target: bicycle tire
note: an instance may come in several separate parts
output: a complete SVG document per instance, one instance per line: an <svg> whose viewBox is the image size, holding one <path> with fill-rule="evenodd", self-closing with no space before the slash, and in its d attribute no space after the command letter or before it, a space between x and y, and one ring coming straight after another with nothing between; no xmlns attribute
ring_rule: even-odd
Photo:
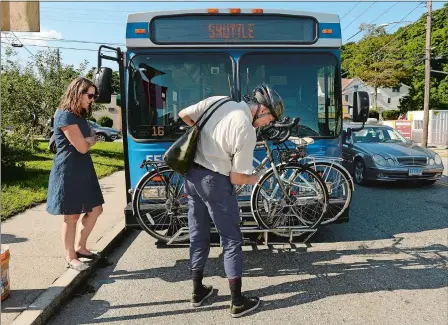
<svg viewBox="0 0 448 325"><path fill-rule="evenodd" d="M305 229L309 229L317 227L323 218L328 205L329 196L328 193L327 188L321 177L313 170L306 166L291 162L276 165L277 169L281 172L285 170L294 170L298 172L307 174L317 187L317 193L321 196L320 201L321 206L320 211L316 217L300 220L300 221L306 225L298 225L298 227ZM254 187L251 198L251 207L253 215L259 226L260 226L266 229L274 229L280 225L267 221L267 217L263 216L262 209L271 210L265 206L260 207L258 198L263 188L263 185L272 177L278 182L275 177L273 169L271 167L261 178ZM282 208L282 214L287 213L289 208L284 206ZM298 208L294 206L293 211L296 215L292 218L299 219L296 212ZM291 226L297 227L297 225L289 223L286 227ZM297 197L297 194L291 194ZM284 215L286 218L290 218L288 216ZM279 229L282 233L284 230ZM283 193L281 193L281 194L283 198ZM264 201L262 204L266 204Z"/></svg>
<svg viewBox="0 0 448 325"><path fill-rule="evenodd" d="M323 173L319 167L324 167L325 171L323 172L327 175L320 175L325 183L328 184L328 181L327 181L331 174L330 170L334 169L333 173L337 175L335 178L336 180L339 176L342 180L340 185L336 188L332 187L331 192L329 189L329 202L327 211L322 221L321 220L321 225L329 224L337 220L344 212L349 206L351 202L353 189L353 184L350 179L351 179L346 169L339 165L338 163L326 161L317 161L306 164L308 167L312 169L317 171L319 173ZM342 199L340 197L336 199L336 192L340 192L345 193L346 197ZM339 187L338 191L335 190ZM341 202L343 199L343 203Z"/></svg>
<svg viewBox="0 0 448 325"><path fill-rule="evenodd" d="M173 191L173 181L174 177L183 178L183 176L177 173L168 167L162 167L157 170L153 170L146 173L139 181L133 193L132 204L134 214L141 227L150 235L155 238L168 243L174 236L180 228L188 227L188 221L186 212L188 211L187 198L178 188ZM189 238L189 233L187 232L180 235L171 242L183 242ZM144 191L146 188L154 192L154 198L143 197L146 195Z"/></svg>

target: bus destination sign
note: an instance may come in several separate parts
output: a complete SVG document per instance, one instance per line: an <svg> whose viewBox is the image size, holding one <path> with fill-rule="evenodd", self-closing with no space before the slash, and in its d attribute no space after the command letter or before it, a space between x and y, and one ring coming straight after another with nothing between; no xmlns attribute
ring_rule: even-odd
<svg viewBox="0 0 448 325"><path fill-rule="evenodd" d="M208 24L208 32L209 30L208 39L255 39L254 30L254 24Z"/></svg>
<svg viewBox="0 0 448 325"><path fill-rule="evenodd" d="M220 44L224 43L245 44L277 44L281 43L298 44L304 44L311 43L316 39L317 23L313 18L281 15L262 15L258 16L250 15L240 15L236 16L220 15L201 15L196 14L192 15L162 16L156 17L151 21L150 32L150 38L156 44Z"/></svg>

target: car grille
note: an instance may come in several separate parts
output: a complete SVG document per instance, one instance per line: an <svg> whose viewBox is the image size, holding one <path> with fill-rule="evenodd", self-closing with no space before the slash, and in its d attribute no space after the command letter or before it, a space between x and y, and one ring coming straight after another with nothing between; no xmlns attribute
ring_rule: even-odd
<svg viewBox="0 0 448 325"><path fill-rule="evenodd" d="M427 158L425 157L398 157L397 160L400 165L411 166L419 166L426 165L427 163Z"/></svg>

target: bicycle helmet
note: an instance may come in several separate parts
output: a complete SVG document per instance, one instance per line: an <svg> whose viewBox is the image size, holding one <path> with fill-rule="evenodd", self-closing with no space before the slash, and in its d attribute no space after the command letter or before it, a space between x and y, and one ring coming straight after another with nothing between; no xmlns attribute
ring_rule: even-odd
<svg viewBox="0 0 448 325"><path fill-rule="evenodd" d="M268 108L275 120L278 120L284 113L284 104L282 99L280 95L266 83L262 83L262 84L258 86L254 89L252 94L253 96L259 104L263 105Z"/></svg>

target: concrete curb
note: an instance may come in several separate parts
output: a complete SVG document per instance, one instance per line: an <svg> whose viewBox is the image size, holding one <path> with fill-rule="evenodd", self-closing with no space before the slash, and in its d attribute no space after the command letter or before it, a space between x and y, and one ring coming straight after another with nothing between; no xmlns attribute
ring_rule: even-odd
<svg viewBox="0 0 448 325"><path fill-rule="evenodd" d="M78 287L81 284L95 271L98 261L95 261L89 269L83 272L79 272L72 269L68 269L47 289L42 293L13 321L12 325L40 325L44 324L54 315L58 308ZM94 245L91 249L100 252L104 257L125 233L125 225L124 219L119 222Z"/></svg>

